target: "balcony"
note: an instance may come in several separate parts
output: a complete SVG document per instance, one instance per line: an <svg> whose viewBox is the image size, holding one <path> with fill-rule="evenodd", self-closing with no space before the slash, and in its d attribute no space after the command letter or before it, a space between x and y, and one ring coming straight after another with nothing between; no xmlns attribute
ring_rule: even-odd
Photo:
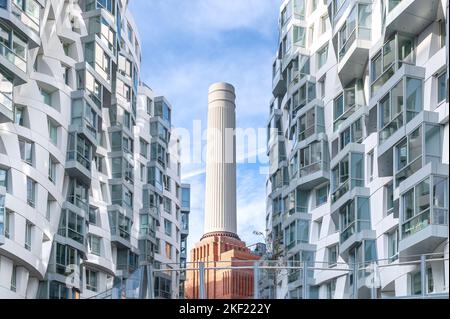
<svg viewBox="0 0 450 319"><path fill-rule="evenodd" d="M155 207L151 207L149 208L145 208L141 210L140 217L140 222L139 239L147 239L151 240L156 241L156 231L159 224L159 208Z"/></svg>
<svg viewBox="0 0 450 319"><path fill-rule="evenodd" d="M408 36L396 33L389 40L385 42L381 49L377 52L371 60L370 67L371 91L371 97L378 93L393 75L405 64L414 66L415 64L414 39Z"/></svg>
<svg viewBox="0 0 450 319"><path fill-rule="evenodd" d="M130 250L131 249L120 247L122 248L118 248L117 253L117 260L116 265L117 273L116 273L118 277L127 277L131 274L138 268L139 260L139 256L135 253Z"/></svg>
<svg viewBox="0 0 450 319"><path fill-rule="evenodd" d="M286 93L287 87L286 82L282 73L282 60L277 58L273 65L272 80L272 87L273 95L276 96L282 96Z"/></svg>
<svg viewBox="0 0 450 319"><path fill-rule="evenodd" d="M4 85L9 83L10 85L10 89L8 89L8 92L0 92L0 123L11 122L13 122L14 118L13 102L12 97L12 83L8 81L5 79L3 79L2 84L2 90ZM0 72L0 77L2 77L1 73Z"/></svg>
<svg viewBox="0 0 450 319"><path fill-rule="evenodd" d="M111 242L116 244L118 247L131 248L131 223L132 225L131 219L118 210L108 212L110 226L111 236Z"/></svg>
<svg viewBox="0 0 450 319"><path fill-rule="evenodd" d="M2 67L2 71L5 70L7 74L12 80L11 82L15 85L19 85L23 84L27 82L27 65L26 52L27 50L25 41L22 48L23 50L19 51L17 48L14 50L9 47L4 44L6 43L0 43L0 64ZM9 32L12 33L12 31Z"/></svg>
<svg viewBox="0 0 450 319"><path fill-rule="evenodd" d="M77 98L72 100L72 117L71 124L69 127L69 132L75 132L81 134L88 139L91 144L95 146L97 143L99 136L98 127L101 127L101 116L97 112L96 107L92 107L87 101L82 98Z"/></svg>
<svg viewBox="0 0 450 319"><path fill-rule="evenodd" d="M350 249L354 247L363 241L369 239L375 239L376 237L375 231L371 230L370 211L370 202L369 197L357 196L353 199L348 201L337 210L332 213L332 218L335 222L339 216L340 242L339 251L342 256L347 256Z"/></svg>
<svg viewBox="0 0 450 319"><path fill-rule="evenodd" d="M442 242L448 239L448 166L444 167L436 167L430 167L419 176L416 180L425 175L427 176L408 190L402 192L400 205L401 209L400 216L400 223L401 235L399 245L399 252L400 256L407 256L435 252Z"/></svg>
<svg viewBox="0 0 450 319"><path fill-rule="evenodd" d="M290 173L291 171L290 180L290 186L297 186L301 189L311 189L329 180L329 165L328 144L326 140L321 139L321 140L313 142L300 150L294 154L290 161Z"/></svg>
<svg viewBox="0 0 450 319"><path fill-rule="evenodd" d="M305 83L300 86L299 90L293 93L292 98L292 118L295 118L302 108L303 108L315 99L316 99L316 87L315 83L309 80L308 79Z"/></svg>
<svg viewBox="0 0 450 319"><path fill-rule="evenodd" d="M357 3L352 9L343 26L342 26L333 40L338 52L338 72L342 85L344 86L352 80L356 78L362 78L367 62L369 55L369 50L371 47L371 4L363 3Z"/></svg>
<svg viewBox="0 0 450 319"><path fill-rule="evenodd" d="M11 1L12 6L11 9L12 13L22 22L35 33L39 36L40 28L40 18L41 6L38 1L32 0L24 0L22 1ZM21 3L21 5L18 4Z"/></svg>
<svg viewBox="0 0 450 319"><path fill-rule="evenodd" d="M29 40L30 40L30 47L34 48L40 45L41 41L39 36L40 30L40 19L42 8L39 0L23 0L19 1L15 0L4 0L0 2L0 12L0 18L15 28Z"/></svg>
<svg viewBox="0 0 450 319"><path fill-rule="evenodd" d="M306 110L297 114L299 116L297 124L298 126L298 143L306 141L311 137L320 133L325 133L324 108L318 105L314 105L308 110Z"/></svg>
<svg viewBox="0 0 450 319"><path fill-rule="evenodd" d="M331 173L332 183L332 191L331 198L332 204L336 203L341 198L348 192L357 187L364 187L364 154L352 151L357 149L364 148L364 146L357 144L350 144L347 146L348 154L343 152L340 160L339 158L333 159L332 164L336 163L333 168Z"/></svg>
<svg viewBox="0 0 450 319"><path fill-rule="evenodd" d="M441 164L441 159L442 149L441 142L443 138L441 130L439 125L427 124L422 124L416 128L394 147L394 184L395 188L399 187L402 183L407 183L409 178L429 163L435 166Z"/></svg>
<svg viewBox="0 0 450 319"><path fill-rule="evenodd" d="M91 179L91 161L86 158L82 154L75 151L71 151L67 153L66 170L68 175L79 179L85 183L90 185Z"/></svg>
<svg viewBox="0 0 450 319"><path fill-rule="evenodd" d="M404 32L416 35L418 34L430 24L436 20L437 11L440 4L438 0L431 0L427 1L419 0L385 0L386 9L385 24L386 31L385 33L388 38L393 32Z"/></svg>
<svg viewBox="0 0 450 319"><path fill-rule="evenodd" d="M363 84L361 80L355 79L346 85L343 91L339 96L334 99L333 106L334 111L333 118L333 130L336 131L342 123L343 123L356 111L366 104L364 96L363 88Z"/></svg>

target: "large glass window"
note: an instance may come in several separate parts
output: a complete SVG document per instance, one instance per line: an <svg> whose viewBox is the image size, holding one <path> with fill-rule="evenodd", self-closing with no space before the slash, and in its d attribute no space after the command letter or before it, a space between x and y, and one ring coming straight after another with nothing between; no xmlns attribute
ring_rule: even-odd
<svg viewBox="0 0 450 319"><path fill-rule="evenodd" d="M98 272L88 269L86 269L86 289L96 292L97 290L97 286L98 282L97 278Z"/></svg>
<svg viewBox="0 0 450 319"><path fill-rule="evenodd" d="M320 206L326 203L328 199L328 185L326 185L316 190L316 207Z"/></svg>
<svg viewBox="0 0 450 319"><path fill-rule="evenodd" d="M164 220L164 227L165 233L167 236L171 236L172 234L172 224L169 220L165 219Z"/></svg>
<svg viewBox="0 0 450 319"><path fill-rule="evenodd" d="M34 143L24 139L19 138L19 146L21 158L23 161L30 165L33 165L34 153Z"/></svg>
<svg viewBox="0 0 450 319"><path fill-rule="evenodd" d="M328 45L326 45L326 46L319 50L317 54L318 63L318 67L319 69L327 62L328 50Z"/></svg>
<svg viewBox="0 0 450 319"><path fill-rule="evenodd" d="M4 24L0 22L0 54L2 55L10 62L20 69L21 71L26 72L27 68L27 47L28 47L26 39L22 38L18 33L14 32L11 28Z"/></svg>
<svg viewBox="0 0 450 319"><path fill-rule="evenodd" d="M346 22L343 27L339 30L338 37L338 45L339 59L341 60L349 49L356 39L370 40L371 32L371 6L367 4L356 4L353 8L347 18Z"/></svg>
<svg viewBox="0 0 450 319"><path fill-rule="evenodd" d="M402 238L405 238L416 233L431 224L442 225L448 225L448 180L446 177L436 176L432 176L427 178L412 188L402 195L403 212L402 223Z"/></svg>
<svg viewBox="0 0 450 319"><path fill-rule="evenodd" d="M388 234L388 256L389 262L392 262L398 259L398 249L399 235L398 228L396 228L395 231L392 232Z"/></svg>
<svg viewBox="0 0 450 319"><path fill-rule="evenodd" d="M92 254L99 256L101 255L101 238L92 234L88 236L89 252Z"/></svg>
<svg viewBox="0 0 450 319"><path fill-rule="evenodd" d="M413 47L413 40L414 39L397 34L396 34L387 41L379 52L371 61L371 93L372 95L383 86L402 65L403 63L414 64Z"/></svg>
<svg viewBox="0 0 450 319"><path fill-rule="evenodd" d="M299 161L300 167L300 177L303 177L318 171L323 168L322 154L322 150L323 144L320 142L313 142L306 147L300 150L300 157Z"/></svg>
<svg viewBox="0 0 450 319"><path fill-rule="evenodd" d="M29 206L34 207L35 207L36 203L36 193L37 183L32 179L28 177L27 178L27 202Z"/></svg>
<svg viewBox="0 0 450 319"><path fill-rule="evenodd" d="M78 179L71 178L69 181L68 200L71 203L80 208L86 212L88 211L88 203L89 205L88 196L88 190L89 188L84 184L77 180Z"/></svg>
<svg viewBox="0 0 450 319"><path fill-rule="evenodd" d="M368 198L364 197L356 197L355 199L348 202L344 205L339 208L340 222L340 234L341 242L345 241L352 235L363 230L370 229L371 225L370 218L370 203Z"/></svg>
<svg viewBox="0 0 450 319"><path fill-rule="evenodd" d="M438 104L439 104L445 100L446 100L447 94L447 83L446 76L447 76L446 72L444 72L437 77L438 94Z"/></svg>

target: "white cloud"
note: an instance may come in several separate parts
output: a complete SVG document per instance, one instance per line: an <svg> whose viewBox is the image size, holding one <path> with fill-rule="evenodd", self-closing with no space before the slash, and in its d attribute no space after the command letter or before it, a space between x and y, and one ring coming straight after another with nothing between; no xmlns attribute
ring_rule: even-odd
<svg viewBox="0 0 450 319"><path fill-rule="evenodd" d="M160 21L166 19L170 20L171 24L160 26L172 30L178 30L192 34L197 36L201 35L211 39L217 37L218 32L230 31L241 28L250 29L262 34L266 35L273 31L272 26L267 23L267 16L277 15L280 0L191 0L187 1L173 0L166 0L140 1L134 0L131 6L133 13L139 17L150 17L157 21L149 21L148 26L140 33L149 32L156 36L163 34L149 27L156 24ZM174 37L176 41L176 33Z"/></svg>

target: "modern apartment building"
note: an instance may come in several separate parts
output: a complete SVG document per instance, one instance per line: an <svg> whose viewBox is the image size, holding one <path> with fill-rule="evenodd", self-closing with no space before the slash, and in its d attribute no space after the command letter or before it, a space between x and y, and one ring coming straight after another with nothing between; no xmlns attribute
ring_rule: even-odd
<svg viewBox="0 0 450 319"><path fill-rule="evenodd" d="M172 105L163 97L159 97L146 85L140 81L141 47L137 28L127 7L128 0L1 0L0 6L0 298L89 298L116 287L128 287L127 279L142 266L185 262L186 239L188 234L189 186L180 182L180 140L171 131ZM157 273L155 280L155 297L162 298L178 297L184 279L174 273L170 274Z"/></svg>
<svg viewBox="0 0 450 319"><path fill-rule="evenodd" d="M273 258L284 260L291 265L306 265L311 267L305 277L293 269L279 272L270 295L282 298L368 298L372 295L384 298L449 293L448 254L449 250L448 227L449 150L448 55L448 0L286 0L281 5L279 23L279 47L273 63L273 96L268 124L268 154L270 158L270 175L267 182L267 230ZM373 286L367 285L370 265L377 265L378 281Z"/></svg>

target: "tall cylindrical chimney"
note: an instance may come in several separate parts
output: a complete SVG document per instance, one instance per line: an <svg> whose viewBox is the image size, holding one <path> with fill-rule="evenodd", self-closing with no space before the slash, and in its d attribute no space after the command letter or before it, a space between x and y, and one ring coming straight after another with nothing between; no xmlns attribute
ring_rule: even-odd
<svg viewBox="0 0 450 319"><path fill-rule="evenodd" d="M204 231L205 235L211 233L222 232L226 232L237 236L236 215L236 150L235 129L236 125L235 112L235 89L231 84L225 83L215 83L210 86L208 98L208 130L206 164L205 218L205 224Z"/></svg>

